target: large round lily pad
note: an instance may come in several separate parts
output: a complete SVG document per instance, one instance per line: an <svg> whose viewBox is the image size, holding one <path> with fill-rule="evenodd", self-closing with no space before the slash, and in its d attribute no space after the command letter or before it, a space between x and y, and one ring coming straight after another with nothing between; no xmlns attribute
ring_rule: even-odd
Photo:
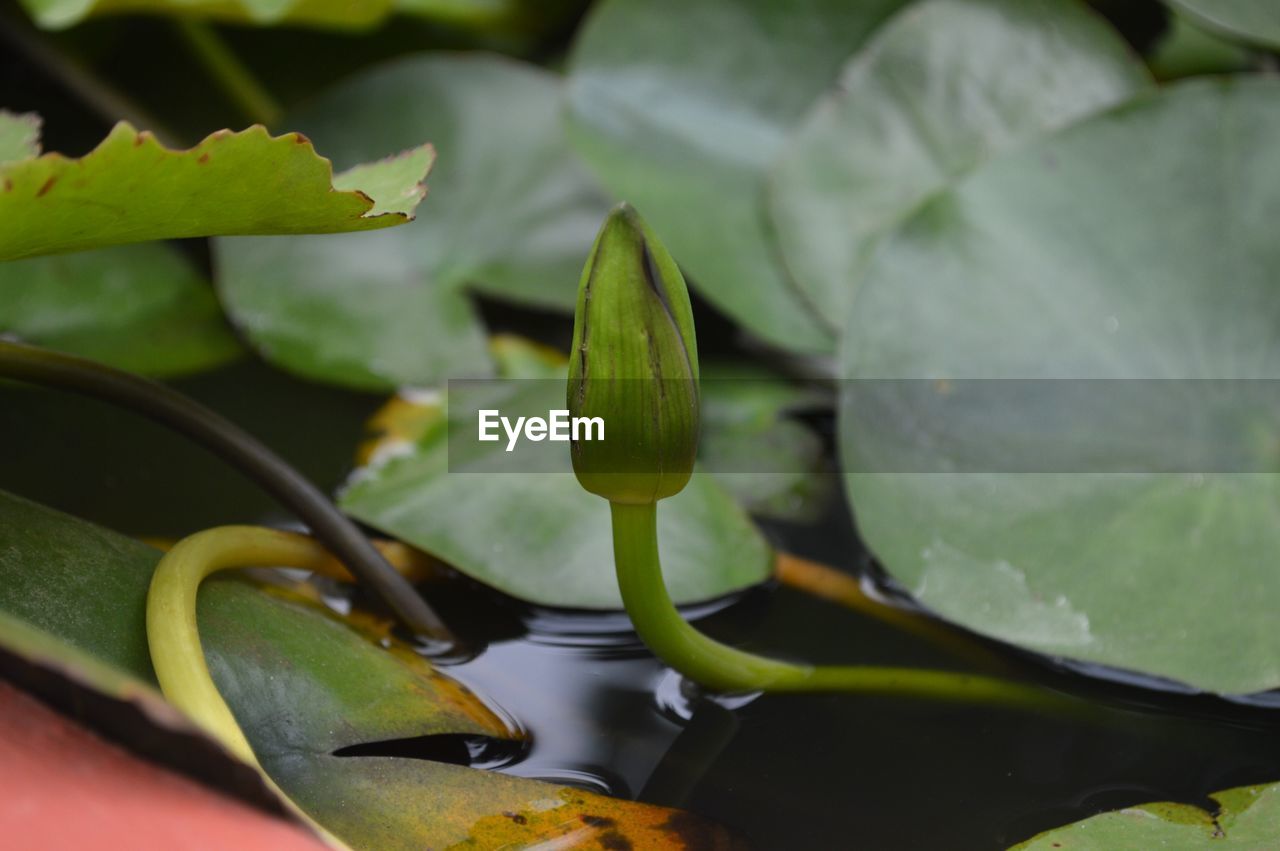
<svg viewBox="0 0 1280 851"><path fill-rule="evenodd" d="M885 244L852 307L842 360L846 379L936 378L941 393L959 379L1134 379L1127 433L1091 433L1073 467L1059 419L1036 407L1056 394L1031 394L923 431L908 419L922 408L888 417L868 415L864 381L847 381L843 391L841 442L855 514L864 538L890 572L929 607L966 627L1039 651L1165 677L1220 693L1248 693L1280 686L1280 644L1274 640L1274 614L1280 606L1280 535L1275 418L1248 393L1214 395L1215 408L1199 433L1141 401L1154 393L1152 379L1280 379L1280 247L1275 224L1280 213L1280 80L1244 79L1190 81L1128 104L994 163L927 205ZM953 473L895 471L883 459L909 459L918 471L947 469L949 447L989 444L989 469L961 466ZM1081 393L1073 417L1118 422L1111 408L1090 412L1087 406L1128 397L1113 391ZM1121 471L1096 462L1145 441L1139 467ZM1231 467L1187 466L1199 455L1236 458ZM1202 413L1196 396L1178 410ZM1173 428L1191 441L1161 441ZM1058 459L1052 469L1035 465L1041 455Z"/></svg>

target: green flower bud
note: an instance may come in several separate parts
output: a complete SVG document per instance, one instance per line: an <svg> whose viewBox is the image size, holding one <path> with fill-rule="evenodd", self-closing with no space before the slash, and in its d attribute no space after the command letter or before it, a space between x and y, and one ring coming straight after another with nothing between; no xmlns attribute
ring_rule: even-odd
<svg viewBox="0 0 1280 851"><path fill-rule="evenodd" d="M573 417L599 417L604 423L604 440L570 442L575 474L584 488L615 503L646 504L678 493L687 484L693 469L699 426L698 364L692 312L685 281L671 256L630 205L621 204L612 211L599 232L581 280L575 316L574 339L569 368L567 404Z"/></svg>

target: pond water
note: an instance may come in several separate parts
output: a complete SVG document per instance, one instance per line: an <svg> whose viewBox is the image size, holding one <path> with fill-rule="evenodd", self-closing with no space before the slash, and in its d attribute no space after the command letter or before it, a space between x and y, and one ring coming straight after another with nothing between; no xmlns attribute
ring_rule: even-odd
<svg viewBox="0 0 1280 851"><path fill-rule="evenodd" d="M478 753L501 770L688 809L730 826L757 848L995 849L1103 810L1160 799L1202 803L1214 789L1280 779L1280 740L1266 711L1217 700L1153 692L1064 673L1048 663L989 645L1028 679L1106 702L1107 710L1086 720L989 709L844 695L764 696L719 702L698 696L656 662L631 635L622 616L536 609L465 582L431 588L432 600L478 649L475 657L448 669L514 715L533 734L531 747L519 754ZM228 522L290 523L286 513L236 474L174 434L92 401L6 386L0 388L0 487L131 534L172 537ZM962 667L949 649L789 589L767 587L690 611L707 633L754 650L817 662ZM364 421L380 398L320 388L246 362L178 385L256 433L320 484L329 488L343 480ZM853 571L869 570L843 506L835 505L812 527L770 525L769 533L781 548Z"/></svg>

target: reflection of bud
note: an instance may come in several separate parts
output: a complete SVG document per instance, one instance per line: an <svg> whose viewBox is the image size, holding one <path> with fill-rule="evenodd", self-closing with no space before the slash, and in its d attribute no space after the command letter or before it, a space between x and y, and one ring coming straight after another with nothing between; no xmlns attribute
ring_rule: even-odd
<svg viewBox="0 0 1280 851"><path fill-rule="evenodd" d="M679 493L691 476L696 451L699 419L698 365L692 313L685 282L675 262L631 206L622 204L612 211L600 231L581 280L575 316L574 340L569 369L568 406L573 417L599 417L605 422L604 441L573 441L571 449L575 473L584 488L613 502L643 504Z"/></svg>

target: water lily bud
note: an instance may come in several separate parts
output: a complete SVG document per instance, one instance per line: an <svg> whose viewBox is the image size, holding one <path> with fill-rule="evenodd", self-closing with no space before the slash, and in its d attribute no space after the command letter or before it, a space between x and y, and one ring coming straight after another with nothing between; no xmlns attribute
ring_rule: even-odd
<svg viewBox="0 0 1280 851"><path fill-rule="evenodd" d="M676 494L687 484L693 469L699 426L698 364L692 312L685 281L670 254L629 205L621 204L610 213L598 235L581 280L575 316L574 341L570 359L567 401L572 417L599 417L604 423L604 440L572 440L571 451L575 473L584 489L617 503L645 504Z"/></svg>

